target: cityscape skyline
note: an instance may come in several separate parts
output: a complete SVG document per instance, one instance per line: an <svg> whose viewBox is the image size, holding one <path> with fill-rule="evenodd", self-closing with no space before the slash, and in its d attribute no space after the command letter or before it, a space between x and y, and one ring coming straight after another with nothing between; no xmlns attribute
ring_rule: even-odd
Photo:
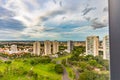
<svg viewBox="0 0 120 80"><path fill-rule="evenodd" d="M97 0L73 0L33 0L16 0L18 1L12 0L0 0L0 40L58 40L63 41L67 40L84 41L87 36L92 35L98 35L100 38L101 41L103 36L109 34L108 15L108 0L101 0L103 1ZM95 3L99 3L99 5L98 5ZM100 14L98 15L95 14Z"/></svg>
<svg viewBox="0 0 120 80"><path fill-rule="evenodd" d="M0 66L0 80L29 80L94 80L110 80L110 71L109 66L110 62L110 57L109 24L109 16L108 12L109 12L108 0L0 0Z"/></svg>
<svg viewBox="0 0 120 80"><path fill-rule="evenodd" d="M110 53L109 50L109 36L107 35L105 36L104 36L102 41L99 40L99 36L88 36L86 37L86 41L80 42L82 41L76 42L78 41L73 41L69 40L64 42L56 41L58 40L52 41L46 40L42 42L41 41L37 41L29 42L27 44L23 42L19 42L15 44L13 43L8 42L3 44L0 45L2 45L6 48L0 48L2 52L10 54L13 53L18 53L29 52L30 50L31 55L38 56L43 55L41 56L54 54L58 53L61 45L62 46L66 47L67 48L62 51L59 52L63 52L64 52L64 51L68 53L71 53L74 49L75 46L79 47L81 46L86 48L85 56L86 55L90 55L97 56L102 54L103 55L103 59L105 59L109 60ZM18 51L17 46L17 45L21 45L21 49L20 47ZM26 48L25 46L26 44ZM32 49L32 53L31 51Z"/></svg>

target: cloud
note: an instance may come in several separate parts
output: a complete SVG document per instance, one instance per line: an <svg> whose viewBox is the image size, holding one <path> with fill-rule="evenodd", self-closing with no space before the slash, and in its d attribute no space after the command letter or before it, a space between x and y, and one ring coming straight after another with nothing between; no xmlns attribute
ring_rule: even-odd
<svg viewBox="0 0 120 80"><path fill-rule="evenodd" d="M46 13L45 15L41 16L40 15L40 20L45 21L51 18L55 17L59 15L61 15L67 13L63 10L54 10L56 11L51 11Z"/></svg>
<svg viewBox="0 0 120 80"><path fill-rule="evenodd" d="M83 13L83 15L85 15L89 13L91 11L96 9L96 7L89 7L91 8L86 8L82 11Z"/></svg>
<svg viewBox="0 0 120 80"><path fill-rule="evenodd" d="M0 19L9 18L15 16L15 14L13 12L6 9L2 7L0 7Z"/></svg>
<svg viewBox="0 0 120 80"><path fill-rule="evenodd" d="M0 40L21 40L23 38L20 37L21 33L21 32L16 30L10 29L3 29L1 30L0 28L0 38L1 36Z"/></svg>
<svg viewBox="0 0 120 80"><path fill-rule="evenodd" d="M60 0L59 4L62 8L63 5L62 0L61 2Z"/></svg>
<svg viewBox="0 0 120 80"><path fill-rule="evenodd" d="M92 19L91 18L91 22L95 22L99 19L97 17Z"/></svg>
<svg viewBox="0 0 120 80"><path fill-rule="evenodd" d="M49 37L53 38L57 37L59 33L54 32L52 32L56 29L52 27L47 27L43 25L37 25L33 27L25 28L21 33L22 35L20 36L24 36L25 38L25 36L29 38L33 38L31 39L36 38L38 39L39 38L51 38Z"/></svg>
<svg viewBox="0 0 120 80"><path fill-rule="evenodd" d="M56 4L57 3L56 0L54 0L52 1Z"/></svg>
<svg viewBox="0 0 120 80"><path fill-rule="evenodd" d="M100 1L98 0L93 1L81 0L0 0L0 16L1 14L0 21L0 29L4 31L4 30L8 29L10 31L14 31L16 30L18 36L22 39L32 39L30 40L37 39L35 40L41 39L39 40L46 39L52 39L67 40L67 36L70 39L78 39L83 35L88 34L84 32L87 32L92 29L92 32L93 31L103 29L102 27L104 27L107 22L107 16L104 20L103 16L106 16L106 14L103 10L107 5L105 4L105 0ZM11 38L13 38L12 36L13 34L9 32L11 34ZM96 2L98 2L101 4L96 4ZM87 27L81 27L83 26L89 26ZM6 33L4 33L0 35L4 35ZM73 37L77 35L80 35L76 37ZM94 27L95 30L93 30ZM98 15L95 14L100 14ZM10 34L9 37L10 39ZM13 37L16 38L18 37ZM87 7L86 5L87 3ZM94 9L94 13L93 11Z"/></svg>
<svg viewBox="0 0 120 80"><path fill-rule="evenodd" d="M98 22L93 22L93 24L91 26L95 29L102 28L108 26L104 23Z"/></svg>
<svg viewBox="0 0 120 80"><path fill-rule="evenodd" d="M9 29L13 30L22 31L25 27L21 22L13 19L0 19L0 29Z"/></svg>
<svg viewBox="0 0 120 80"><path fill-rule="evenodd" d="M91 20L92 24L91 27L93 27L93 29L97 29L105 27L109 26L108 25L107 21L108 22L106 19L101 20L101 21L97 19L99 18L93 18L95 19Z"/></svg>
<svg viewBox="0 0 120 80"><path fill-rule="evenodd" d="M37 26L32 27L28 28L25 28L21 33L21 37L23 38L27 37L25 38L28 39L32 40L30 39L35 40L60 40L63 36L61 38L61 36L60 32L59 32L55 30L59 30L53 27L49 27L40 25Z"/></svg>
<svg viewBox="0 0 120 80"><path fill-rule="evenodd" d="M78 27L73 29L74 32L86 33L87 31L92 29L91 26L81 26L83 27Z"/></svg>
<svg viewBox="0 0 120 80"><path fill-rule="evenodd" d="M108 7L105 7L103 10L103 12L108 12Z"/></svg>
<svg viewBox="0 0 120 80"><path fill-rule="evenodd" d="M85 20L90 21L92 19L89 17L85 17L84 16Z"/></svg>

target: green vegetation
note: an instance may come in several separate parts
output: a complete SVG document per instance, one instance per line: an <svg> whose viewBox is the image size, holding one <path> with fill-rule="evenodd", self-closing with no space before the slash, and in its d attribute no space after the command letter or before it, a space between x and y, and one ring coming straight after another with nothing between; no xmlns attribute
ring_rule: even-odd
<svg viewBox="0 0 120 80"><path fill-rule="evenodd" d="M72 68L67 66L66 65L66 69L68 73L68 75L71 80L75 79L75 74Z"/></svg>
<svg viewBox="0 0 120 80"><path fill-rule="evenodd" d="M1 65L0 68L0 80L9 80L7 79L12 80L61 80L62 76L61 74L57 74L55 70L54 69L56 64L50 63L50 61L48 57L43 57L43 59L39 57L33 57L35 58L31 58L21 59L23 58L19 59L15 59L11 61L4 61L6 62L1 61L0 64ZM35 63L35 65L33 65L32 66L31 61L34 61ZM44 64L43 61L44 60L46 60ZM37 60L39 61L36 61Z"/></svg>
<svg viewBox="0 0 120 80"><path fill-rule="evenodd" d="M86 71L82 73L81 72L79 80L109 80L109 77L107 73L107 75L105 74L99 74L95 72L91 71Z"/></svg>
<svg viewBox="0 0 120 80"><path fill-rule="evenodd" d="M72 53L72 55L69 59L68 57L68 64L76 68L76 70L78 70L80 75L79 78L79 80L109 80L109 71L108 73L109 69L109 61L107 60L103 60L101 56L97 56L95 57L91 55L86 55L85 57L84 53L85 49L84 47L78 47L74 48L74 49Z"/></svg>
<svg viewBox="0 0 120 80"><path fill-rule="evenodd" d="M61 74L62 74L64 69L63 68L61 64L56 64L54 70L55 68L56 73Z"/></svg>
<svg viewBox="0 0 120 80"><path fill-rule="evenodd" d="M60 58L53 59L56 61L60 61L58 60L62 61L64 59L70 58L71 56L71 54L67 54L67 55L59 57Z"/></svg>
<svg viewBox="0 0 120 80"><path fill-rule="evenodd" d="M85 50L85 47L78 46L80 47L74 47L74 50L70 53L64 52L60 53L60 52L57 53L59 57L57 58L51 58L48 56L38 56L40 57L31 56L30 53L24 53L20 55L15 54L9 55L4 54L0 53L0 56L4 58L7 58L7 61L0 61L0 80L36 80L61 80L62 78L62 74L65 68L67 72L70 79L73 80L109 80L109 61L107 60L103 60L101 55L95 57L91 55L86 55L84 54ZM62 47L61 47L62 49L64 48Z"/></svg>

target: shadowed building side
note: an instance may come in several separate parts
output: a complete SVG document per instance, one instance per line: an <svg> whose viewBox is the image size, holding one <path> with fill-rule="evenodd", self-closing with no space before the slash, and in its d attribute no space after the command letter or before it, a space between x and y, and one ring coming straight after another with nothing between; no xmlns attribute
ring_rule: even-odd
<svg viewBox="0 0 120 80"><path fill-rule="evenodd" d="M105 36L103 39L103 59L105 59L109 60L110 56L109 46L110 48L109 43L109 36Z"/></svg>
<svg viewBox="0 0 120 80"><path fill-rule="evenodd" d="M99 47L99 36L88 36L86 40L86 55L90 55L97 56L99 55L98 49Z"/></svg>
<svg viewBox="0 0 120 80"><path fill-rule="evenodd" d="M73 49L73 41L67 41L67 50L69 54Z"/></svg>

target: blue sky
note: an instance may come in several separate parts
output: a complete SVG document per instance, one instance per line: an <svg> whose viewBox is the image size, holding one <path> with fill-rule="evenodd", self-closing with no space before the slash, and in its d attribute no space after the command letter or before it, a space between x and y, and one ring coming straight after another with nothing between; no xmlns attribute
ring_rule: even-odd
<svg viewBox="0 0 120 80"><path fill-rule="evenodd" d="M0 0L0 40L72 40L81 41L85 40L87 36L95 35L99 36L101 40L106 34L107 36L109 32L108 17L108 0Z"/></svg>

